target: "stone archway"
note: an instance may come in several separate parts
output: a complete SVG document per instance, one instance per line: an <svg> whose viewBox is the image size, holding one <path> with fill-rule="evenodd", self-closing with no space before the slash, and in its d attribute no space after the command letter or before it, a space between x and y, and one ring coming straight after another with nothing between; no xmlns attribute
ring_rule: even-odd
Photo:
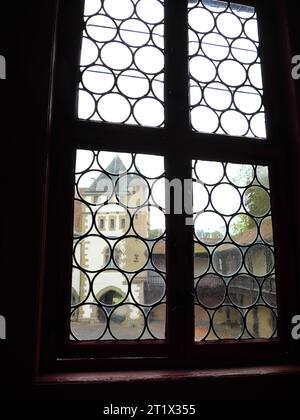
<svg viewBox="0 0 300 420"><path fill-rule="evenodd" d="M116 305L122 301L124 297L124 293L119 288L111 286L108 287L103 289L97 294L97 300L105 305L110 305L108 306Z"/></svg>
<svg viewBox="0 0 300 420"><path fill-rule="evenodd" d="M110 309L108 308L109 313L111 311L113 306L118 304L119 303L124 299L125 295L119 288L113 286L109 286L109 287L104 288L100 291L98 293L96 296L98 301L99 302L110 307ZM103 313L102 309L98 308L96 316L98 320L102 322L104 321L103 317Z"/></svg>

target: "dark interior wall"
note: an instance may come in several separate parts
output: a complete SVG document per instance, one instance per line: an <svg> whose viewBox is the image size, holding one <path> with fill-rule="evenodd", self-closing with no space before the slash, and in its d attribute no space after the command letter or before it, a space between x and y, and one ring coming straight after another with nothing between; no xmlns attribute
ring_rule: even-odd
<svg viewBox="0 0 300 420"><path fill-rule="evenodd" d="M1 23L1 44L7 63L7 79L1 82L6 94L3 99L1 85L1 103L3 111L1 115L1 190L6 193L1 198L1 272L0 313L6 316L7 323L7 340L0 342L0 357L1 381L15 382L15 377L20 384L24 382L24 387L30 383L35 355L34 345L36 310L36 302L39 280L41 236L46 167L46 154L48 138L48 115L53 27L54 7L56 2L49 0L21 2L14 5L10 2L2 2L0 7Z"/></svg>
<svg viewBox="0 0 300 420"><path fill-rule="evenodd" d="M50 137L48 115L52 53L53 27L56 0L37 1L19 2L12 9L12 5L0 6L1 21L0 53L7 58L7 80L1 82L1 133L1 166L0 170L1 204L0 208L1 232L0 314L5 315L7 320L7 340L0 343L0 398L25 399L49 398L49 399L73 397L79 399L100 398L100 393L108 398L112 394L125 397L134 395L141 400L144 395L166 395L175 398L215 398L252 397L287 398L297 396L297 387L299 376L289 374L263 378L259 375L251 379L246 376L234 380L213 378L205 382L184 379L176 383L169 381L126 384L122 382L117 385L111 384L101 387L95 383L88 385L35 386L32 380L36 363L36 347L35 342L37 310L37 296L39 296L41 247L42 241L45 187L48 143ZM292 41L292 54L300 54L300 39L297 18L294 12L293 4L290 0L289 30ZM300 80L295 83L298 99L298 110L300 116ZM298 154L294 158L299 161L300 149Z"/></svg>

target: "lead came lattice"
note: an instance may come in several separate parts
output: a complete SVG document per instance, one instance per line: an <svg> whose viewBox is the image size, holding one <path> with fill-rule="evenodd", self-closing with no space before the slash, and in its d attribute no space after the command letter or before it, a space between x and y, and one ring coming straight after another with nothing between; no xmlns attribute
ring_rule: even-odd
<svg viewBox="0 0 300 420"><path fill-rule="evenodd" d="M259 39L256 10L252 7L228 2L211 0L189 1L189 32L190 98L191 122L194 130L200 132L262 138L266 138L265 116L263 101L263 89L259 48Z"/></svg>

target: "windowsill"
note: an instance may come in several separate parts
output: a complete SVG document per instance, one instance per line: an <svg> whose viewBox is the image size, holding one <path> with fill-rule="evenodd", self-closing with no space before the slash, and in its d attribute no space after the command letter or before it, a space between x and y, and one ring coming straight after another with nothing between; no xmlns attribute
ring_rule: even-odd
<svg viewBox="0 0 300 420"><path fill-rule="evenodd" d="M111 372L87 372L43 374L38 376L36 383L39 385L72 384L84 384L127 383L142 383L180 381L204 381L214 379L223 379L230 380L248 378L254 378L278 376L289 376L300 375L300 365L274 365L270 366L265 366L242 368L211 369L193 370L153 370L133 371Z"/></svg>

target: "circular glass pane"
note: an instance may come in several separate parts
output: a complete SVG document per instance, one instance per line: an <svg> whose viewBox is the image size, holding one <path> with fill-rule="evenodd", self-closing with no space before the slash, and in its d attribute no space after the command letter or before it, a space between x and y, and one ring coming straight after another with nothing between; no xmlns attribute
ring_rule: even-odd
<svg viewBox="0 0 300 420"><path fill-rule="evenodd" d="M277 321L275 313L271 309L264 306L257 306L249 311L246 318L246 323L247 329L251 336L256 339L268 339L272 338L276 330L277 326Z"/></svg>
<svg viewBox="0 0 300 420"><path fill-rule="evenodd" d="M233 340L238 339L242 336L244 329L244 322L243 318L241 314L237 309L230 306L225 306L217 310L214 315L212 324L213 324L214 331L218 338L224 340Z"/></svg>
<svg viewBox="0 0 300 420"><path fill-rule="evenodd" d="M215 308L219 306L223 303L226 296L226 287L223 279L218 276L212 274L208 274L201 279L198 283L196 289L196 294L200 304L204 306L209 309Z"/></svg>
<svg viewBox="0 0 300 420"><path fill-rule="evenodd" d="M276 282L275 275L268 277L263 284L262 289L262 294L263 298L266 303L267 304L273 308L277 307Z"/></svg>
<svg viewBox="0 0 300 420"><path fill-rule="evenodd" d="M202 8L193 8L189 13L188 20L189 18L189 24L192 28L198 32L202 33L206 33L211 32L215 25L214 17L213 16L209 11Z"/></svg>
<svg viewBox="0 0 300 420"><path fill-rule="evenodd" d="M193 30L189 29L188 33L189 45L188 43L189 51L189 56L191 56L197 54L199 50L200 44L200 43L199 39L197 35Z"/></svg>
<svg viewBox="0 0 300 420"><path fill-rule="evenodd" d="M272 246L273 244L274 246L273 235L272 218L270 217L266 217L268 218L263 219L260 226L260 234L263 240L268 244Z"/></svg>
<svg viewBox="0 0 300 420"><path fill-rule="evenodd" d="M119 89L121 93L130 98L140 98L144 96L149 92L150 84L148 78L142 73L138 71L134 70L126 70L119 75L117 83Z"/></svg>
<svg viewBox="0 0 300 420"><path fill-rule="evenodd" d="M159 271L166 272L166 240L164 239L160 239L162 240L157 241L154 245L151 252L151 258L153 266L159 270Z"/></svg>
<svg viewBox="0 0 300 420"><path fill-rule="evenodd" d="M259 42L258 29L258 24L256 19L250 19L245 23L244 28L246 35L251 39L256 42Z"/></svg>
<svg viewBox="0 0 300 420"><path fill-rule="evenodd" d="M96 106L95 101L92 95L87 92L83 90L79 90L78 95L78 118L83 119L88 119L94 114Z"/></svg>
<svg viewBox="0 0 300 420"><path fill-rule="evenodd" d="M197 81L201 82L206 83L210 82L214 80L216 76L216 68L212 61L206 58L201 56L199 56L191 58L190 63L190 72L193 78L194 77Z"/></svg>
<svg viewBox="0 0 300 420"><path fill-rule="evenodd" d="M138 69L147 74L155 74L161 72L164 66L164 56L162 52L158 48L151 46L147 46L140 48L136 51L134 60L136 65Z"/></svg>
<svg viewBox="0 0 300 420"><path fill-rule="evenodd" d="M112 17L116 19L125 19L130 18L134 11L134 6L131 0L122 0L121 2L118 0L104 0L104 7L106 12Z"/></svg>
<svg viewBox="0 0 300 420"><path fill-rule="evenodd" d="M269 178L269 174L268 167L264 166L257 166L256 171L257 178L260 184L266 188L269 189L270 187Z"/></svg>
<svg viewBox="0 0 300 420"><path fill-rule="evenodd" d="M166 196L165 192L167 180L165 178L161 178L154 181L151 188L151 194L152 198L151 203L152 201L155 206L165 209L166 205Z"/></svg>
<svg viewBox="0 0 300 420"><path fill-rule="evenodd" d="M262 103L262 98L260 94L257 90L253 88L248 86L245 86L238 89L237 89L234 95L234 101L237 108L242 112L246 114L253 114L259 111L261 107Z"/></svg>
<svg viewBox="0 0 300 420"><path fill-rule="evenodd" d="M117 204L106 204L98 209L95 218L97 229L102 235L108 238L112 239L119 238L125 235L128 231L130 227L130 216L128 211L124 207Z"/></svg>
<svg viewBox="0 0 300 420"><path fill-rule="evenodd" d="M153 93L159 100L164 101L164 74L162 73L160 74L159 74L152 79L152 83L151 84Z"/></svg>
<svg viewBox="0 0 300 420"><path fill-rule="evenodd" d="M162 237L165 231L165 216L163 212L159 208L152 206L146 206L141 208L134 214L133 221L133 225L134 229L138 236L142 237L143 239L154 240L158 239L158 238Z"/></svg>
<svg viewBox="0 0 300 420"><path fill-rule="evenodd" d="M247 76L246 71L242 64L232 60L226 60L222 62L221 63L218 68L218 73L221 80L221 81L227 85L232 86L238 86L243 85L245 81Z"/></svg>
<svg viewBox="0 0 300 420"><path fill-rule="evenodd" d="M228 184L220 184L213 189L211 196L211 202L215 210L219 213L226 216L232 215L238 212L240 208L241 204L241 198L238 190L234 187Z"/></svg>
<svg viewBox="0 0 300 420"><path fill-rule="evenodd" d="M94 295L99 303L106 306L114 306L118 305L123 302L128 294L128 281L124 274L117 270L109 269L104 271L97 275L93 281L93 291Z"/></svg>
<svg viewBox="0 0 300 420"><path fill-rule="evenodd" d="M194 229L196 237L203 243L210 246L216 245L223 241L226 235L226 223L224 219L219 215L213 212L205 212L198 215L194 223Z"/></svg>
<svg viewBox="0 0 300 420"><path fill-rule="evenodd" d="M158 156L141 154L137 154L135 158L135 166L139 173L147 178L152 179L158 178L163 175L165 170L164 167L164 159L162 156Z"/></svg>
<svg viewBox="0 0 300 420"><path fill-rule="evenodd" d="M233 42L231 46L231 50L232 54L236 60L242 63L249 64L255 62L258 54L256 45L251 41L243 38L239 38Z"/></svg>
<svg viewBox="0 0 300 420"><path fill-rule="evenodd" d="M147 247L144 241L138 238L134 237L127 237L117 242L114 247L113 255L115 263L120 269L126 272L136 272L142 269L146 264L148 260L149 256L149 252Z"/></svg>
<svg viewBox="0 0 300 420"><path fill-rule="evenodd" d="M190 80L190 91L189 93L190 105L194 106L199 104L202 98L202 91L200 86L196 81L192 80Z"/></svg>
<svg viewBox="0 0 300 420"><path fill-rule="evenodd" d="M89 16L94 14L98 12L101 8L101 1L99 0L85 0L84 5L84 16Z"/></svg>
<svg viewBox="0 0 300 420"><path fill-rule="evenodd" d="M164 18L164 8L162 4L158 1L156 0L141 0L137 3L136 8L136 12L139 17L145 22L152 24L158 23L162 21Z"/></svg>
<svg viewBox="0 0 300 420"><path fill-rule="evenodd" d="M266 138L267 134L266 133L266 127L265 114L262 112L253 116L251 120L250 125L252 131L255 136L261 138Z"/></svg>
<svg viewBox="0 0 300 420"><path fill-rule="evenodd" d="M95 235L89 235L77 242L74 251L75 258L77 265L87 271L91 272L95 272L100 270L106 267L110 260L111 256L111 252L110 247L107 241L100 237Z"/></svg>
<svg viewBox="0 0 300 420"><path fill-rule="evenodd" d="M127 68L131 65L132 61L132 54L130 49L124 44L120 42L109 42L102 47L101 52L101 58L104 64L108 67L115 70L122 70Z"/></svg>
<svg viewBox="0 0 300 420"><path fill-rule="evenodd" d="M141 21L137 19L131 19L123 22L120 26L119 32L121 38L127 45L135 47L139 47L143 45L147 44L150 38L150 31L147 25Z"/></svg>
<svg viewBox="0 0 300 420"><path fill-rule="evenodd" d="M225 37L230 38L236 38L241 34L242 30L242 25L240 20L236 16L231 13L223 13L218 16L217 21L217 25L218 29Z"/></svg>
<svg viewBox="0 0 300 420"><path fill-rule="evenodd" d="M82 76L82 82L85 88L90 91L97 94L101 94L105 93L109 91L113 88L115 81L114 77L111 71L107 67L96 65L98 66L92 66L87 68L84 72Z"/></svg>
<svg viewBox="0 0 300 420"><path fill-rule="evenodd" d="M254 278L244 274L241 274L231 280L228 287L228 294L231 301L234 305L238 307L243 309L248 308L254 305L257 301L259 297L260 293L259 286L257 282Z"/></svg>
<svg viewBox="0 0 300 420"><path fill-rule="evenodd" d="M163 277L157 272L153 270L145 270L135 275L131 282L131 294L137 304L147 306L156 304L156 303L160 302L165 295L166 287L165 281Z"/></svg>
<svg viewBox="0 0 300 420"><path fill-rule="evenodd" d="M262 217L269 213L270 209L270 197L267 191L259 186L254 186L249 188L244 192L243 201L244 206L247 212L251 215L255 217Z"/></svg>
<svg viewBox="0 0 300 420"><path fill-rule="evenodd" d="M245 263L247 268L252 274L257 276L262 277L268 274L274 267L274 256L273 252L270 248L266 246L261 244L257 244L250 248L247 252L245 258Z"/></svg>
<svg viewBox="0 0 300 420"><path fill-rule="evenodd" d="M238 164L228 163L226 166L226 173L228 180L236 186L240 188L246 187L252 183L255 175L254 168L252 165L242 164Z"/></svg>
<svg viewBox="0 0 300 420"><path fill-rule="evenodd" d="M194 244L194 277L198 277L204 274L205 274L209 267L210 261L210 257L209 253L205 247L196 242Z"/></svg>
<svg viewBox="0 0 300 420"><path fill-rule="evenodd" d="M252 85L258 89L262 89L263 87L262 79L261 66L259 63L255 63L249 67L248 73L250 82Z"/></svg>
<svg viewBox="0 0 300 420"><path fill-rule="evenodd" d="M253 275L258 277L262 277L267 275L273 270L274 266L274 256L273 252L270 248L265 245L260 244L256 244L251 247L246 253L245 258L245 265L248 271Z"/></svg>
<svg viewBox="0 0 300 420"><path fill-rule="evenodd" d="M166 304L160 304L152 309L149 313L147 318L147 322L148 328L151 333L155 338L160 339L165 339L166 314Z"/></svg>
<svg viewBox="0 0 300 420"><path fill-rule="evenodd" d="M202 38L201 44L202 52L203 50L205 56L213 60L220 61L226 59L229 54L229 45L227 41L222 35L214 33L210 33Z"/></svg>
<svg viewBox="0 0 300 420"><path fill-rule="evenodd" d="M202 212L207 206L208 205L209 197L207 190L199 181L193 181L193 212L196 213Z"/></svg>
<svg viewBox="0 0 300 420"><path fill-rule="evenodd" d="M213 133L218 129L219 123L219 118L217 114L212 110L209 108L205 106L200 106L193 108L191 112L191 120L193 128L198 132Z"/></svg>
<svg viewBox="0 0 300 420"><path fill-rule="evenodd" d="M233 217L230 222L229 227L229 233L231 238L234 242L240 246L248 246L253 244L257 238L258 233L258 229L255 220L251 217L245 214L240 214Z"/></svg>
<svg viewBox="0 0 300 420"><path fill-rule="evenodd" d="M78 308L72 313L71 318L71 330L76 339L82 341L91 341L100 339L104 333L106 329L107 323L107 318L105 312L101 308L96 305L92 304L83 305Z"/></svg>
<svg viewBox="0 0 300 420"><path fill-rule="evenodd" d="M221 117L221 124L223 129L226 133L227 134L234 136L244 136L247 132L249 129L249 123L246 117L241 113L233 110L229 110L224 112Z"/></svg>
<svg viewBox="0 0 300 420"><path fill-rule="evenodd" d="M210 329L210 318L208 313L205 309L198 305L195 305L194 308L195 314L194 312L195 324L195 341L197 342L201 341L206 338L209 333Z"/></svg>
<svg viewBox="0 0 300 420"><path fill-rule="evenodd" d="M146 180L138 174L131 173L121 176L117 182L115 187L116 193L117 198L120 203L129 208L136 208L144 205L147 201L150 193L148 184Z"/></svg>
<svg viewBox="0 0 300 420"><path fill-rule="evenodd" d="M224 176L224 168L222 163L218 162L201 161L197 161L195 167L195 172L200 181L201 181L205 184L210 185L214 185L220 182Z"/></svg>
<svg viewBox="0 0 300 420"><path fill-rule="evenodd" d="M154 45L161 49L164 49L164 26L163 24L159 24L154 27L152 31L152 38Z"/></svg>
<svg viewBox="0 0 300 420"><path fill-rule="evenodd" d="M156 127L160 126L164 120L164 108L162 104L156 99L152 98L143 98L136 102L134 109L134 115L139 124L144 125L142 126Z"/></svg>
<svg viewBox="0 0 300 420"><path fill-rule="evenodd" d="M128 101L125 97L119 94L115 93L110 93L112 94L107 94L103 96L99 99L98 106L98 112L100 116L104 121L116 123L120 123L124 122L129 118L131 111L130 103Z"/></svg>
<svg viewBox="0 0 300 420"><path fill-rule="evenodd" d="M214 268L217 273L223 276L232 276L236 274L240 269L242 265L243 261L242 253L239 248L231 243L227 243L219 246L214 250L212 259L212 263Z"/></svg>
<svg viewBox="0 0 300 420"><path fill-rule="evenodd" d="M76 155L76 167L75 171L77 174L83 172L91 167L94 161L95 156L93 152L89 150L77 150Z"/></svg>
<svg viewBox="0 0 300 420"><path fill-rule="evenodd" d="M117 33L117 28L115 23L112 19L107 16L101 15L97 15L91 17L86 23L86 30L89 36L94 40L98 42L106 42L110 41L114 39Z"/></svg>
<svg viewBox="0 0 300 420"><path fill-rule="evenodd" d="M232 95L230 91L224 84L216 82L207 85L204 91L204 97L207 104L212 108L216 110L222 111L228 109L230 106L232 102Z"/></svg>
<svg viewBox="0 0 300 420"><path fill-rule="evenodd" d="M82 199L90 204L94 205L98 204L103 203L111 198L113 191L113 184L111 179L107 175L100 171L92 170L84 174L79 178L77 191L79 195Z"/></svg>
<svg viewBox="0 0 300 420"><path fill-rule="evenodd" d="M134 340L140 338L145 328L145 318L143 312L136 306L132 304L124 304L114 309L111 314L109 319L109 323L110 331L114 338L118 340Z"/></svg>
<svg viewBox="0 0 300 420"><path fill-rule="evenodd" d="M98 47L97 46L93 41L89 39L84 37L82 40L81 53L80 64L81 66L85 66L93 63L97 60L99 53Z"/></svg>

